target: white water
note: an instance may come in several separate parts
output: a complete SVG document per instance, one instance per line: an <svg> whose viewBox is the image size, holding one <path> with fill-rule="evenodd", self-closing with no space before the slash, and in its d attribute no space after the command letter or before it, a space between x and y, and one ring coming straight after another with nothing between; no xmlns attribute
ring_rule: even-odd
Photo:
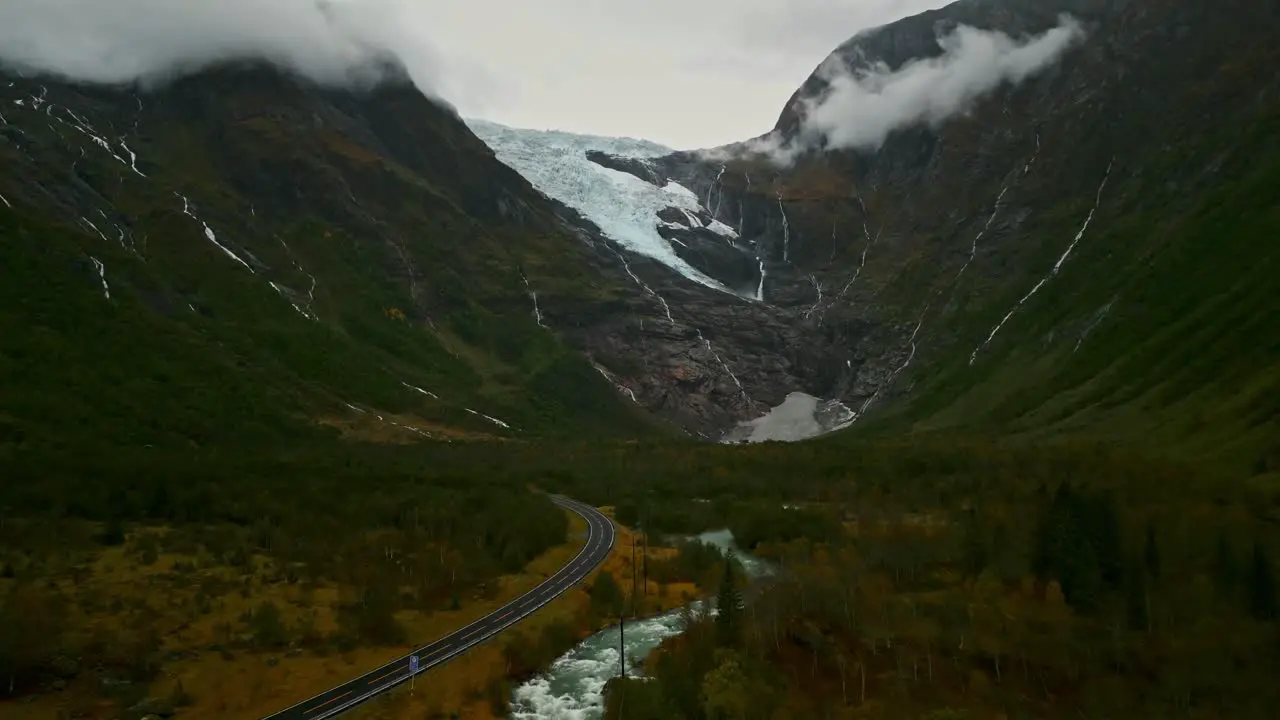
<svg viewBox="0 0 1280 720"><path fill-rule="evenodd" d="M105 151L114 159L121 164L131 169L137 174L141 176L140 172L128 162L114 152L111 145L103 136L99 135L95 128L68 108L62 108L72 118L72 122L68 123L52 113L53 106L49 105L46 115L80 132Z"/></svg>
<svg viewBox="0 0 1280 720"><path fill-rule="evenodd" d="M820 281L818 281L815 275L811 274L808 277L816 291L817 297L813 305L803 313L804 317L808 318L821 307L823 299L823 288Z"/></svg>
<svg viewBox="0 0 1280 720"><path fill-rule="evenodd" d="M147 177L137 167L137 155L128 146L124 137L119 137L119 144L129 156L130 160L129 164L132 171L141 177Z"/></svg>
<svg viewBox="0 0 1280 720"><path fill-rule="evenodd" d="M1074 355L1093 332L1108 316L1116 300L1114 298L1095 314L1090 323L1079 337L1072 351Z"/></svg>
<svg viewBox="0 0 1280 720"><path fill-rule="evenodd" d="M93 263L99 275L105 299L110 300L111 298L108 283L106 277L104 264L95 257L90 256L90 259Z"/></svg>
<svg viewBox="0 0 1280 720"><path fill-rule="evenodd" d="M402 381L401 384L406 387L411 389L423 395L428 396L434 399L439 399L437 395L429 391L423 389L419 387L406 383Z"/></svg>
<svg viewBox="0 0 1280 720"><path fill-rule="evenodd" d="M109 242L105 235L101 231L95 224L87 219L88 218L81 217L80 220L90 227L94 232L98 234L101 239L105 242Z"/></svg>
<svg viewBox="0 0 1280 720"><path fill-rule="evenodd" d="M242 265L252 273L256 274L252 267L228 248L218 241L214 232L210 227L191 212L189 199L177 193L173 193L183 201L183 213L195 220L202 225L205 237L212 243L221 250L224 254Z"/></svg>
<svg viewBox="0 0 1280 720"><path fill-rule="evenodd" d="M284 287L274 282L269 281L269 285L278 295L284 299L300 314L310 320L317 320L314 316L293 300L291 296Z"/></svg>
<svg viewBox="0 0 1280 720"><path fill-rule="evenodd" d="M667 321L674 325L675 322L671 313L670 307L666 300L633 272L624 255L615 248L611 247L609 248L616 255L622 264L626 273L648 294L658 300L662 307Z"/></svg>
<svg viewBox="0 0 1280 720"><path fill-rule="evenodd" d="M661 222L657 215L663 209L674 207L695 213L708 212L693 192L673 182L662 188L626 173L605 168L587 159L585 154L589 149L631 158L659 157L671 153L671 149L648 141L583 135L564 132L517 129L478 119L467 120L472 131L493 149L498 159L517 171L541 192L577 210L594 223L610 238L632 251L659 261L689 280L732 295L738 294L690 265L676 254L670 243L659 235L657 229ZM719 233L737 235L731 228L720 223L709 228Z"/></svg>
<svg viewBox="0 0 1280 720"><path fill-rule="evenodd" d="M930 306L926 304L909 339L910 349L907 357L901 365L892 372L885 382L861 408L860 413L865 411L868 406L885 390L891 387L896 378L910 367L917 352L918 346L917 340Z"/></svg>
<svg viewBox="0 0 1280 720"><path fill-rule="evenodd" d="M310 280L310 285L307 292L307 302L305 308L297 308L307 317L313 320L320 320L313 310L315 302L314 295L317 284L315 276L307 272L302 266L293 252L290 246L280 237L279 242L286 251L292 264L298 272L306 276ZM252 204L251 206L251 214L254 213Z"/></svg>
<svg viewBox="0 0 1280 720"><path fill-rule="evenodd" d="M1029 174L1030 170L1035 163L1041 150L1041 138L1038 131L1035 136L1036 146L1036 150L1028 162L1024 166L1023 176Z"/></svg>
<svg viewBox="0 0 1280 720"><path fill-rule="evenodd" d="M1008 185L1002 186L1002 188L996 200L991 214L988 218L983 228L974 236L971 246L971 250L966 261L958 272L953 283L953 292L955 286L966 271L975 260L979 242L989 230L999 212L1002 202L1008 191Z"/></svg>
<svg viewBox="0 0 1280 720"><path fill-rule="evenodd" d="M860 256L859 264L849 280L840 291L833 303L842 300L859 278L866 265L867 256L870 249L875 243L879 236L881 229L873 239L866 222L867 214L865 205L860 195L856 198L863 213L862 227L865 243Z"/></svg>
<svg viewBox="0 0 1280 720"><path fill-rule="evenodd" d="M495 418L468 408L462 408L467 412L473 415L480 417L493 424L505 429L511 429L511 426L501 420Z"/></svg>
<svg viewBox="0 0 1280 720"><path fill-rule="evenodd" d="M971 353L969 365L974 365L978 355L996 336L1003 327L1024 304L1028 301L1051 279L1057 275L1075 248L1085 235L1100 205L1103 192L1106 186L1114 164L1114 158L1109 163L1101 183L1096 192L1095 202L1078 233L1047 275L1043 278L1022 298L1015 305L991 331L987 338Z"/></svg>
<svg viewBox="0 0 1280 720"><path fill-rule="evenodd" d="M640 404L635 394L631 389L620 382L617 377L602 366L592 360L592 366L621 393L628 397L633 403Z"/></svg>
<svg viewBox="0 0 1280 720"><path fill-rule="evenodd" d="M703 343L705 348L717 362L721 368L729 377L738 389L745 401L751 402L750 398L738 378L733 372L714 348L711 342L704 337L700 329L694 328L696 334L699 340Z"/></svg>
<svg viewBox="0 0 1280 720"><path fill-rule="evenodd" d="M723 188L721 184L721 180L725 171L726 167L722 165L711 187L709 188L706 206L710 212L713 219L718 219L719 211L723 195ZM721 191L716 196L715 206L711 202L713 194L717 190Z"/></svg>
<svg viewBox="0 0 1280 720"><path fill-rule="evenodd" d="M733 552L748 578L757 578L774 574L774 567L769 563L745 552L737 546L733 533L727 529L703 532L694 538L700 542L713 546L720 550L722 554Z"/></svg>
<svg viewBox="0 0 1280 720"><path fill-rule="evenodd" d="M110 141L86 120L68 108L57 106L47 101L47 89L42 87L40 96L31 96L29 106L26 102L19 100L13 101L16 106L30 109L37 112L43 107L46 116L64 126L72 128L86 137L95 145L105 151L114 159L140 177L147 177L137 167L137 157L123 136L118 139L119 145L129 157L128 161L115 152ZM65 119L54 112L56 106L71 119ZM0 119L5 125L9 124L6 118L0 115Z"/></svg>
<svg viewBox="0 0 1280 720"><path fill-rule="evenodd" d="M540 310L537 293L532 288L526 276L521 272L521 278L528 294L532 301L532 313L537 325L542 328L547 328L543 320L543 316Z"/></svg>
<svg viewBox="0 0 1280 720"><path fill-rule="evenodd" d="M615 626L595 634L555 661L546 672L518 686L513 692L511 717L515 720L597 720L603 717L603 692L606 682L619 673L619 628ZM623 634L627 665L626 674L630 677L643 677L643 662L665 639L679 635L684 631L681 611L677 610L657 617L627 622ZM741 551L734 545L732 533L728 529L701 534L697 539L725 551L732 549L748 576L757 577L773 572L768 564ZM706 612L706 603L697 600L688 607L697 613Z"/></svg>
<svg viewBox="0 0 1280 720"><path fill-rule="evenodd" d="M789 263L789 256L790 234L789 220L783 204L782 189L780 184L777 190L777 200L782 222L782 226L784 237L783 259L784 263Z"/></svg>
<svg viewBox="0 0 1280 720"><path fill-rule="evenodd" d="M511 718L518 720L594 720L603 717L603 690L608 680L619 673L619 629L615 627L594 635L554 662L547 672L520 685L513 691ZM646 657L665 640L683 632L681 613L677 611L657 617L626 623L624 634L628 676L642 676L640 666Z"/></svg>

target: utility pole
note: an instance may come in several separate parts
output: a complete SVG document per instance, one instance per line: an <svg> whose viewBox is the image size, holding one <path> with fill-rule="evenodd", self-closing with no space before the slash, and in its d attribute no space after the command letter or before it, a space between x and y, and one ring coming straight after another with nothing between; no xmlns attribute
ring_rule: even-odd
<svg viewBox="0 0 1280 720"><path fill-rule="evenodd" d="M625 610L620 616L620 636L619 653L620 657L619 688L619 718L623 717L622 710L625 700L625 668L626 664L625 655Z"/></svg>
<svg viewBox="0 0 1280 720"><path fill-rule="evenodd" d="M648 560L648 533L650 528L651 516L649 493L646 488L643 510L643 520L642 525L644 546L643 547L642 561L643 565L643 592L645 597L647 597L647 584L648 576L647 572Z"/></svg>

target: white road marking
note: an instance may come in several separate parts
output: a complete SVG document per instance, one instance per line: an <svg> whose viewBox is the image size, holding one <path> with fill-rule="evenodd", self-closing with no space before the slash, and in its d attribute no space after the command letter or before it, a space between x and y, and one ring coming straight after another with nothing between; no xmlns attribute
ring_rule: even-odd
<svg viewBox="0 0 1280 720"><path fill-rule="evenodd" d="M598 511L582 504L562 500L559 504L585 517L588 522L588 538L583 548L571 562L533 591L463 628L427 646L445 645L432 653L428 657L446 653L434 661L422 664L420 672L450 660L528 616L544 606L561 593L585 579L585 573L580 577L573 577L575 567L592 567L588 558L599 551L611 548L616 536L612 532L611 524L596 525ZM411 676L406 672L404 676L373 689L317 716L316 720L333 717L407 680ZM349 695L354 691L349 691L303 713L308 714ZM320 698L321 694L284 710L271 717L282 715ZM407 655L385 665L372 672L390 669L407 661ZM543 595L548 596L524 612L519 612L519 607ZM477 635L481 636L457 648L451 647L456 643ZM516 616L507 621L490 625L487 621L505 619L512 614ZM603 555L596 563L603 562ZM466 635L459 634L471 630Z"/></svg>

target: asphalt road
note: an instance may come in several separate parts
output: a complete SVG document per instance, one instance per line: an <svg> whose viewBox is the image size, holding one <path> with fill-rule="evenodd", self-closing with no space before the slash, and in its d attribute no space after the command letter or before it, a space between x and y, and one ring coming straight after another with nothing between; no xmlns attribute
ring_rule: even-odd
<svg viewBox="0 0 1280 720"><path fill-rule="evenodd" d="M410 654L419 657L419 674L433 667L444 663L520 621L581 581L607 557L615 541L615 530L611 521L597 509L559 496L551 498L558 504L582 516L588 522L588 536L584 547L569 563L531 591L484 617ZM334 717L409 680L409 656L406 655L350 681L272 715L267 720L317 720Z"/></svg>

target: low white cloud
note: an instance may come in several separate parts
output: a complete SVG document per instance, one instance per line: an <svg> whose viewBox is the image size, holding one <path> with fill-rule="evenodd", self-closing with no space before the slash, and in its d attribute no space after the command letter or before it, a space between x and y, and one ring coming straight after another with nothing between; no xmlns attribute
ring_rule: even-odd
<svg viewBox="0 0 1280 720"><path fill-rule="evenodd" d="M160 81L230 59L257 59L276 63L323 84L346 84L371 80L368 73L389 57L398 58L422 90L440 89L443 67L427 37L431 25L413 0L1 0L0 5L0 65L19 70L53 74L80 81L114 84Z"/></svg>
<svg viewBox="0 0 1280 720"><path fill-rule="evenodd" d="M645 137L683 148L708 147L755 134L772 125L781 106L830 48L865 28L944 3L948 0L733 0L652 0L638 4L595 0L223 0L0 0L0 66L101 83L158 82L229 59L260 59L284 66L322 83L345 84L367 80L369 69L389 55L398 58L420 89L455 104L462 112L515 125ZM1073 26L1021 44L1004 37L965 28L945 40L956 46L938 60L856 76L836 76L832 92L810 110L803 147L875 145L894 127L947 115L1004 79L1015 79L1058 50L1047 50L1079 30Z"/></svg>
<svg viewBox="0 0 1280 720"><path fill-rule="evenodd" d="M834 55L817 70L830 86L820 96L803 100L800 109L801 124L797 135L784 139L772 133L739 147L747 152L768 155L781 164L788 164L800 153L815 149L877 150L893 131L920 124L937 125L972 108L974 103L1006 82L1019 83L1057 61L1074 44L1084 38L1084 30L1074 18L1062 16L1058 26L1038 36L1020 42L1003 33L960 26L937 41L944 52L936 57L912 61L895 70L881 63L872 66L850 69Z"/></svg>
<svg viewBox="0 0 1280 720"><path fill-rule="evenodd" d="M564 130L598 135L641 137L680 149L711 147L757 135L773 126L783 105L825 55L858 32L928 8L944 6L947 0L645 0L422 0L441 32L433 36L438 50L451 62L445 79L455 84L443 93L467 116L477 116L515 127ZM506 82L478 102L460 92L477 92L474 75L458 64L464 62Z"/></svg>

